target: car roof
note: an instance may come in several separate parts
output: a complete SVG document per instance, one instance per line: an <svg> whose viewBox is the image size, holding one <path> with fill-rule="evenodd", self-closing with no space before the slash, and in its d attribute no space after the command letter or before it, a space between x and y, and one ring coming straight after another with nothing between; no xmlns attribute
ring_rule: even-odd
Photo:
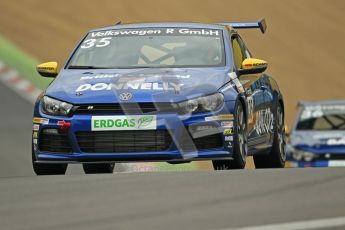
<svg viewBox="0 0 345 230"><path fill-rule="evenodd" d="M328 105L345 105L345 100L323 100L321 101L300 101L298 102L298 106L303 107L307 106Z"/></svg>
<svg viewBox="0 0 345 230"><path fill-rule="evenodd" d="M178 27L185 28L190 28L203 29L201 28L208 29L223 29L227 26L224 25L214 24L191 23L181 22L166 22L162 23L149 23L129 24L123 24L115 25L107 27L97 28L91 30L88 32L94 32L106 30L123 29L147 28L159 28L163 27L163 28L167 27L180 28Z"/></svg>

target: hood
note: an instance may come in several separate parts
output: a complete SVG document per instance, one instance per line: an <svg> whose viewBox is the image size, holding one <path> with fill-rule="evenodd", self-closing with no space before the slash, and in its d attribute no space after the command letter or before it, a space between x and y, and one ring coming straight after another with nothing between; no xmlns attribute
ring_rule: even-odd
<svg viewBox="0 0 345 230"><path fill-rule="evenodd" d="M117 102L176 102L195 97L211 94L215 92L228 81L227 72L225 68L171 69L154 69L150 69L112 70L62 70L58 77L53 81L46 91L46 95L74 104L114 103ZM118 96L122 93L127 93L128 91L133 95L129 101L121 101Z"/></svg>
<svg viewBox="0 0 345 230"><path fill-rule="evenodd" d="M316 154L331 153L345 153L345 131L296 131L291 135L291 139L290 141L292 146L299 149L316 153Z"/></svg>

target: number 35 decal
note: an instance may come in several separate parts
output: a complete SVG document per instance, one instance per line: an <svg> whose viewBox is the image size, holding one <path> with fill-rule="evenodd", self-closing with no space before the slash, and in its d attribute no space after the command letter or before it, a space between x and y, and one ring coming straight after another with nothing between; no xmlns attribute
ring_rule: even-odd
<svg viewBox="0 0 345 230"><path fill-rule="evenodd" d="M88 39L84 41L80 48L85 49L89 48L94 47L94 46L98 48L101 47L105 47L109 45L110 43L110 39L111 41L112 37L105 37L97 41L97 39Z"/></svg>

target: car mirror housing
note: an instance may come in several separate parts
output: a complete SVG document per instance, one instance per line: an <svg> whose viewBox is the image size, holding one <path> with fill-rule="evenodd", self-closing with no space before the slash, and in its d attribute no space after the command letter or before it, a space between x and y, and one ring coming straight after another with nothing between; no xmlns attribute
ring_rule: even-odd
<svg viewBox="0 0 345 230"><path fill-rule="evenodd" d="M247 74L253 74L260 73L264 72L267 68L268 64L266 61L259 59L251 58L247 58L242 62L242 66L240 70L239 71L240 75Z"/></svg>
<svg viewBox="0 0 345 230"><path fill-rule="evenodd" d="M45 63L44 63L37 65L36 69L39 74L44 77L46 77L55 78L58 74L58 63L56 62L47 62Z"/></svg>

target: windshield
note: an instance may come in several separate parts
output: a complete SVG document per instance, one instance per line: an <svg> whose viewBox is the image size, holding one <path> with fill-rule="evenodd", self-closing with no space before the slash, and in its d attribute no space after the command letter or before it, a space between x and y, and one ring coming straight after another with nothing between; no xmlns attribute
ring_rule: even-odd
<svg viewBox="0 0 345 230"><path fill-rule="evenodd" d="M110 30L89 33L80 45L69 62L68 68L72 69L87 68L150 68L154 67L158 68L163 67L216 67L225 65L224 48L222 30L206 29L174 28L142 28L138 29L132 29Z"/></svg>
<svg viewBox="0 0 345 230"><path fill-rule="evenodd" d="M303 108L300 114L296 129L299 130L345 130L345 105L326 105L322 106L308 106Z"/></svg>

